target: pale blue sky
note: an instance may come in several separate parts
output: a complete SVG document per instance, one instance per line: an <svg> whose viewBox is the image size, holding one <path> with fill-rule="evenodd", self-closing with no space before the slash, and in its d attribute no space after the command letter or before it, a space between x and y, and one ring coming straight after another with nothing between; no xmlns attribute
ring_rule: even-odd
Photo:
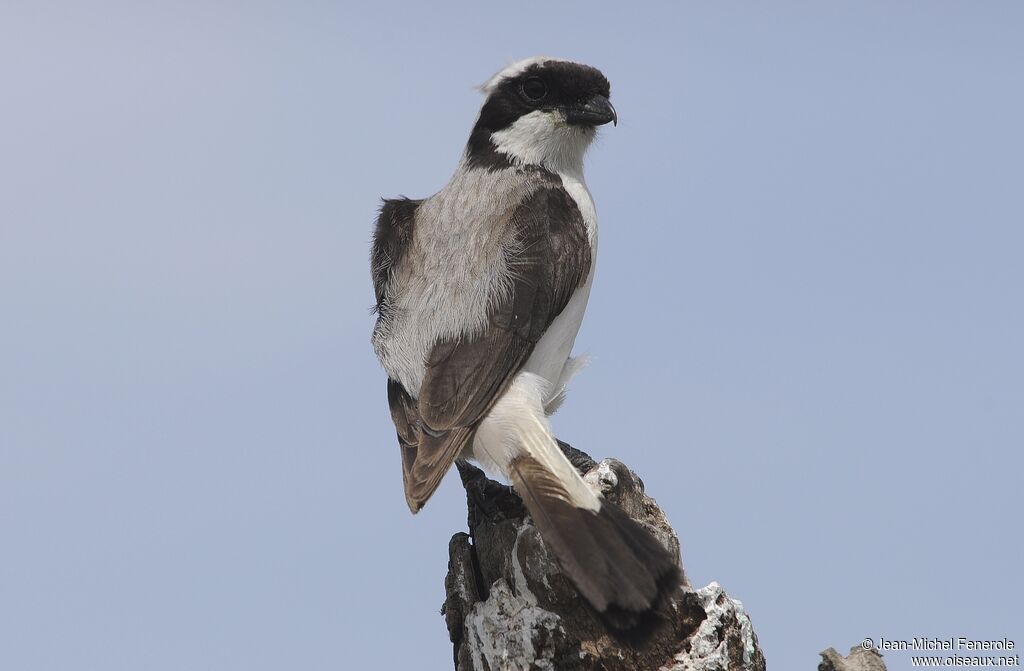
<svg viewBox="0 0 1024 671"><path fill-rule="evenodd" d="M1024 458L1024 164L1024 7L1013 2L741 3L377 3L360 9L331 2L56 3L0 1L0 668L33 670L362 669L386 649L390 668L450 669L450 650L440 610L448 538L466 524L463 493L452 477L415 519L406 510L384 383L370 347L368 244L379 196L429 196L450 176L481 101L473 87L511 60L541 53L587 61L607 73L622 123L604 133L588 160L588 178L602 221L597 281L578 347L593 356L554 423L560 436L596 456L616 455L639 471L681 535L686 568L695 584L717 580L746 604L772 669L815 668L819 650L872 637L955 636L1024 638L1020 485ZM890 669L910 668L904 654L892 653Z"/></svg>

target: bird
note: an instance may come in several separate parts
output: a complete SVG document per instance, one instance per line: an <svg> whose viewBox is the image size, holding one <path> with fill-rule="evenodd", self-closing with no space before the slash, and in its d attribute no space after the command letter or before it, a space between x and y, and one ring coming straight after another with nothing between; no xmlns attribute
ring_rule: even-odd
<svg viewBox="0 0 1024 671"><path fill-rule="evenodd" d="M647 530L587 484L558 446L547 417L564 401L567 383L586 361L570 355L591 294L598 238L597 213L583 174L583 159L600 126L619 123L606 76L594 67L571 60L533 56L497 71L481 88L484 100L454 174L442 189L426 199L385 198L375 224L370 261L376 302L372 344L387 377L387 396L400 447L405 499L413 514L422 508L456 460L474 460L490 473L504 477L520 496L543 539L576 589L600 615L651 613L679 580L675 557Z"/></svg>

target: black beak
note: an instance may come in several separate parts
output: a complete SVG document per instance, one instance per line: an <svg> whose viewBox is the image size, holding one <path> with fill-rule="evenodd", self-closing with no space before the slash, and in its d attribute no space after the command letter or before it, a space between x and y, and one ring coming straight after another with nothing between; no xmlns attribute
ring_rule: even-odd
<svg viewBox="0 0 1024 671"><path fill-rule="evenodd" d="M579 125L598 126L611 122L617 126L617 113L608 99L601 95L595 95L584 103L568 107L565 111L566 119L569 124Z"/></svg>

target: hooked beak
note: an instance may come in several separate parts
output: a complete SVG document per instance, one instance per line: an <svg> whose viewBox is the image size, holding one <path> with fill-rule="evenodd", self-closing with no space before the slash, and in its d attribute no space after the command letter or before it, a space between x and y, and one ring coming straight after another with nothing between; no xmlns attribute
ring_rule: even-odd
<svg viewBox="0 0 1024 671"><path fill-rule="evenodd" d="M595 95L584 103L568 107L565 111L566 119L569 124L595 126L603 125L613 121L613 125L617 125L617 113L608 99L601 95Z"/></svg>

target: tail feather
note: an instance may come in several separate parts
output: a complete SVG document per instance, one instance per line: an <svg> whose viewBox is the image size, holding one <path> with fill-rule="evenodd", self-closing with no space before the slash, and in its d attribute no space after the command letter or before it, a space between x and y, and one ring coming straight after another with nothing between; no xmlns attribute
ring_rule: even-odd
<svg viewBox="0 0 1024 671"><path fill-rule="evenodd" d="M603 614L643 613L657 606L667 594L679 585L679 568L672 554L647 530L612 503L601 500L597 511L575 505L567 494L565 487L541 462L525 454L512 461L512 480L546 543L553 552L564 572L594 609Z"/></svg>

